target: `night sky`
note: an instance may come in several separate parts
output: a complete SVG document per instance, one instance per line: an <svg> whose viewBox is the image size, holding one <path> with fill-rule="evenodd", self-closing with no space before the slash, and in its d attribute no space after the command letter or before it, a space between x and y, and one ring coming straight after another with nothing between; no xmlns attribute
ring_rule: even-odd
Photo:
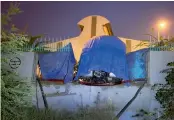
<svg viewBox="0 0 174 120"><path fill-rule="evenodd" d="M61 38L59 37L65 38L79 36L80 30L76 24L83 18L90 15L100 15L106 17L111 23L113 31L115 36L125 37L135 39L147 39L149 38L143 34L149 33L152 27L157 28L156 24L157 24L159 20L163 20L167 21L167 28L165 28L161 34L166 35L174 36L174 2L115 2L62 2L57 1L53 2L19 2L21 3L20 7L24 12L18 15L13 19L13 22L18 28L23 29L27 23L28 27L27 31L32 35L43 34L43 33L50 37ZM8 7L7 3L2 2L2 12ZM157 35L157 31L156 32Z"/></svg>

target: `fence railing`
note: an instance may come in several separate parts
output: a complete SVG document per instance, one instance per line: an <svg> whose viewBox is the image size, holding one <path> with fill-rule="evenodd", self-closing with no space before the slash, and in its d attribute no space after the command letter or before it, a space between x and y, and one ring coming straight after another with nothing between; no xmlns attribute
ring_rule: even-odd
<svg viewBox="0 0 174 120"><path fill-rule="evenodd" d="M149 47L150 51L174 51L174 45L171 45L167 46L161 46Z"/></svg>
<svg viewBox="0 0 174 120"><path fill-rule="evenodd" d="M36 41L32 44L34 45L27 45L27 44L22 47L21 47L17 50L25 52L29 51L38 52L53 52L57 51L62 52L69 52L71 50L70 46L66 46L70 43L70 41L67 37L67 39L62 39L52 38L46 37L48 38L42 38L35 40Z"/></svg>
<svg viewBox="0 0 174 120"><path fill-rule="evenodd" d="M30 45L26 45L22 47L19 48L20 51L25 51L42 52L53 52L57 51L62 52L66 52L70 51L70 47L66 47L70 42L70 41L69 37L56 38L46 37L44 38L40 38L36 40L35 41L32 46ZM167 46L163 46L157 45L160 43L158 42L150 42L150 46L147 47L151 50L149 51L174 51L174 44L172 44Z"/></svg>

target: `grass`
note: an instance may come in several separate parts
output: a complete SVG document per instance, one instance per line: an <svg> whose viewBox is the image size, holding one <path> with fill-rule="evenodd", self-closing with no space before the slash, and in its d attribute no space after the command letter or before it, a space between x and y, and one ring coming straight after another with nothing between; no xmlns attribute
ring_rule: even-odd
<svg viewBox="0 0 174 120"><path fill-rule="evenodd" d="M112 119L114 116L114 112L115 110L113 106L105 105L103 107L99 107L95 106L96 107L91 107L87 106L82 108L83 107L78 107L80 108L75 111L70 111L63 109L65 110L50 110L52 109L46 110L44 109L38 110L34 107L30 108L26 108L25 110L25 114L23 114L23 119L20 118L19 120L112 120ZM17 120L16 118L15 120Z"/></svg>
<svg viewBox="0 0 174 120"><path fill-rule="evenodd" d="M1 120L113 120L114 115L115 117L115 112L116 110L113 104L110 102L101 101L100 99L100 95L98 95L96 99L96 102L93 103L96 104L92 107L87 106L81 107L83 105L78 105L78 107L75 111L71 111L66 109L59 109L55 110L51 109L36 109L36 107L32 106L34 107L21 108L23 109L15 108L17 109L12 112L16 113L14 115L8 114L3 114ZM15 115L16 114L18 115Z"/></svg>

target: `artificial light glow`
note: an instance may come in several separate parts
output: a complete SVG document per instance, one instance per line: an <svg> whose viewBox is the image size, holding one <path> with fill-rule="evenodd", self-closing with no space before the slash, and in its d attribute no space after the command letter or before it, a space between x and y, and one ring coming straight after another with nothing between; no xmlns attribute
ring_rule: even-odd
<svg viewBox="0 0 174 120"><path fill-rule="evenodd" d="M161 29L166 27L166 22L159 22L159 28L161 28Z"/></svg>
<svg viewBox="0 0 174 120"><path fill-rule="evenodd" d="M166 25L163 23L161 23L160 26L163 27Z"/></svg>

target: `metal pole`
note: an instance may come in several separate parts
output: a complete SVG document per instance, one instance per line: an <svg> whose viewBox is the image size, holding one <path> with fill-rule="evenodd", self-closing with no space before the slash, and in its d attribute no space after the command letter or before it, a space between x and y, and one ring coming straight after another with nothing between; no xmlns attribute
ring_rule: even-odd
<svg viewBox="0 0 174 120"><path fill-rule="evenodd" d="M39 84L39 85L41 92L44 104L46 109L48 109L48 105L45 94L44 95L44 91L42 85L40 81L40 79L36 79Z"/></svg>
<svg viewBox="0 0 174 120"><path fill-rule="evenodd" d="M114 120L118 120L120 117L126 110L128 108L138 95L140 91L141 91L145 84L146 84L147 80L139 87L139 88L133 97L123 108L124 109L120 109L122 110L112 119Z"/></svg>
<svg viewBox="0 0 174 120"><path fill-rule="evenodd" d="M160 41L160 33L158 29L158 41Z"/></svg>
<svg viewBox="0 0 174 120"><path fill-rule="evenodd" d="M169 34L168 36L168 42L169 40Z"/></svg>

